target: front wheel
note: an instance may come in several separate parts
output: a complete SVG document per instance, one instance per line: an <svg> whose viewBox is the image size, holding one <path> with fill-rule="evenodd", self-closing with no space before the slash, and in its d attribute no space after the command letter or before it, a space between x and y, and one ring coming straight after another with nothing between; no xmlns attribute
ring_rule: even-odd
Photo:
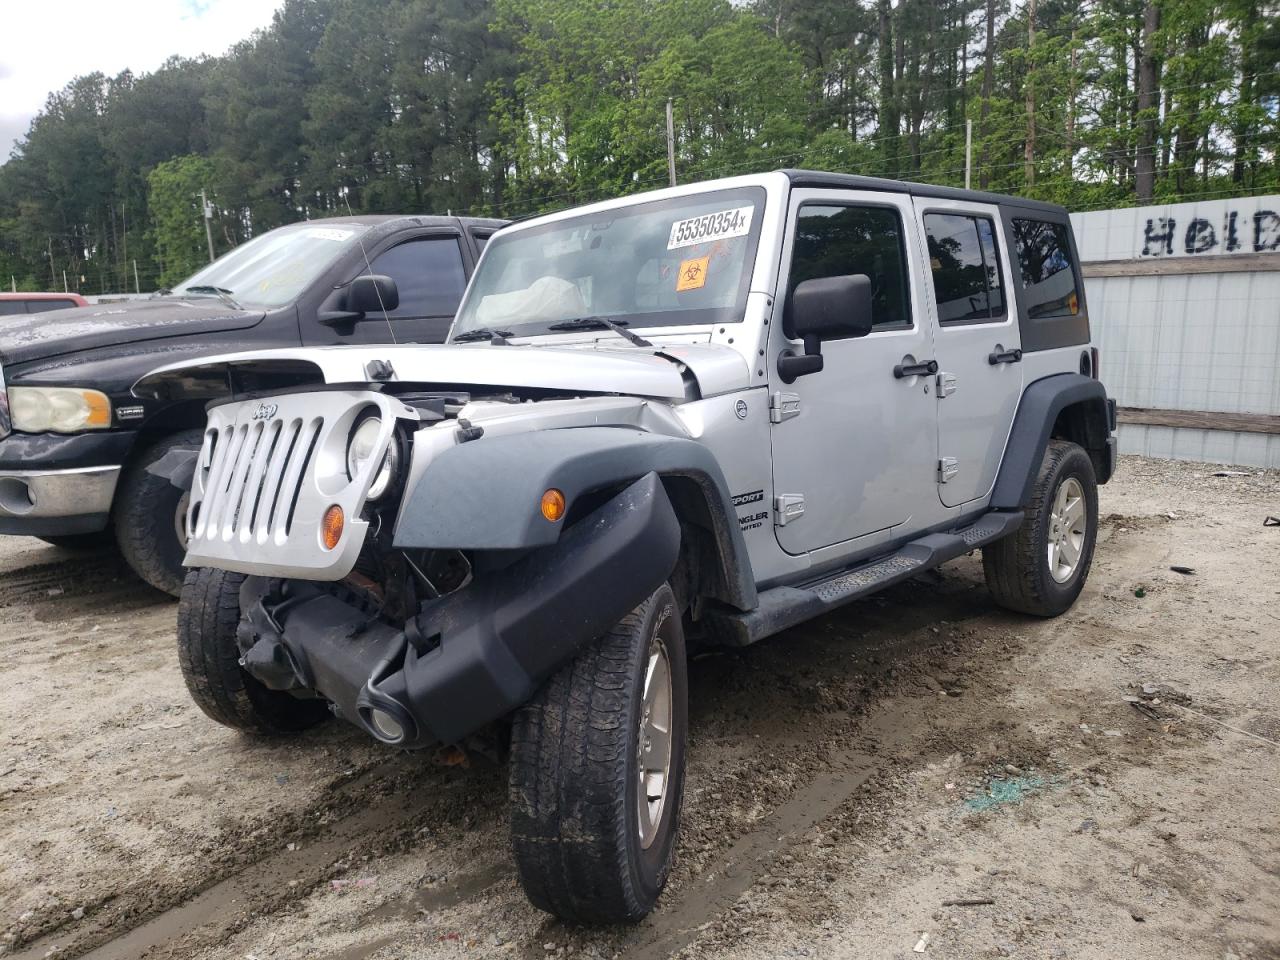
<svg viewBox="0 0 1280 960"><path fill-rule="evenodd" d="M190 494L173 485L168 479L151 474L147 469L173 450L199 451L203 436L200 430L190 430L168 437L152 445L126 469L121 478L114 509L115 536L126 562L147 583L175 597L180 596L186 573L183 563L186 551L186 514Z"/></svg>
<svg viewBox="0 0 1280 960"><path fill-rule="evenodd" d="M1070 608L1082 590L1090 568L1096 540L1098 521L1097 485L1093 463L1086 451L1075 443L1053 439L1046 450L1022 526L1015 533L982 549L985 579L996 602L1013 611L1044 617L1057 616Z"/></svg>
<svg viewBox="0 0 1280 960"><path fill-rule="evenodd" d="M673 592L667 584L565 666L516 715L512 733L510 792L514 854L522 885L532 904L565 920L594 923L635 922L651 911L666 881L673 857L683 793L687 720L687 673L683 628Z"/></svg>
<svg viewBox="0 0 1280 960"><path fill-rule="evenodd" d="M240 667L236 631L241 618L239 596L244 575L210 568L191 569L182 590L178 616L178 660L185 682L194 701L207 716L219 723L244 732L262 735L282 735L298 732L326 720L330 714L323 700L299 699L286 692L270 690Z"/></svg>

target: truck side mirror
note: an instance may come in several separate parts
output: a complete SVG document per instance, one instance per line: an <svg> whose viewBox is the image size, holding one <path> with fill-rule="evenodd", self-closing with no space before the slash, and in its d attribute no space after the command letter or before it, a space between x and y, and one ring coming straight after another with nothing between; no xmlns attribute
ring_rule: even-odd
<svg viewBox="0 0 1280 960"><path fill-rule="evenodd" d="M804 341L804 355L798 355L790 350L783 350L778 359L778 372L783 382L792 383L797 377L823 370L821 343L826 340L847 339L865 336L872 331L872 303L871 280L866 274L811 279L798 284L792 294L787 316L792 333Z"/></svg>
<svg viewBox="0 0 1280 960"><path fill-rule="evenodd" d="M363 314L389 312L399 307L399 297L397 285L391 277L383 275L364 275L355 278L350 284L347 294L346 307L349 312Z"/></svg>

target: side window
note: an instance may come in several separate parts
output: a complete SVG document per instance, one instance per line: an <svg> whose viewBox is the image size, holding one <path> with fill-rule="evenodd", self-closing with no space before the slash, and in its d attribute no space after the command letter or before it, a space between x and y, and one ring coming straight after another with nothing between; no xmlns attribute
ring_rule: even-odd
<svg viewBox="0 0 1280 960"><path fill-rule="evenodd" d="M68 299L44 299L42 300L33 300L27 301L27 312L32 313L44 312L75 307L77 303Z"/></svg>
<svg viewBox="0 0 1280 960"><path fill-rule="evenodd" d="M477 233L472 235L476 247L477 253L482 252L485 247L492 236L491 232L483 234Z"/></svg>
<svg viewBox="0 0 1280 960"><path fill-rule="evenodd" d="M390 276L396 283L399 294L399 306L388 314L392 318L453 317L467 283L459 244L456 238L434 238L407 241L380 254L372 261L372 273Z"/></svg>
<svg viewBox="0 0 1280 960"><path fill-rule="evenodd" d="M872 314L874 328L909 327L911 322L907 267L901 218L896 209L876 207L806 205L799 209L788 293L805 280L852 274L867 274L873 285Z"/></svg>
<svg viewBox="0 0 1280 960"><path fill-rule="evenodd" d="M25 314L27 313L24 301L18 300L0 300L0 316L6 315Z"/></svg>
<svg viewBox="0 0 1280 960"><path fill-rule="evenodd" d="M1079 299L1076 283L1077 272L1072 261L1068 230L1065 224L1037 220L1015 219L1012 223L1022 281L1022 299L1026 306L1028 317L1033 319L1060 316L1076 316L1079 312Z"/></svg>
<svg viewBox="0 0 1280 960"><path fill-rule="evenodd" d="M997 319L1005 315L1005 305L992 223L989 218L952 214L925 214L924 220L931 265L935 299L939 321L942 325Z"/></svg>

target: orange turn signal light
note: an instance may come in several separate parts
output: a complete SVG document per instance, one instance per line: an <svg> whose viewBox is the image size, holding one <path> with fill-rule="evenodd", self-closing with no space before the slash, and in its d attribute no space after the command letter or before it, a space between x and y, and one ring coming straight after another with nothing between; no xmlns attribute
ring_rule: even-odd
<svg viewBox="0 0 1280 960"><path fill-rule="evenodd" d="M323 546L327 550L333 550L340 541L344 530L345 520L343 509L339 505L335 504L328 508L323 516L321 530Z"/></svg>
<svg viewBox="0 0 1280 960"><path fill-rule="evenodd" d="M541 499L541 512L545 519L551 522L556 522L563 518L566 508L566 502L564 494L558 489L552 488L545 491Z"/></svg>
<svg viewBox="0 0 1280 960"><path fill-rule="evenodd" d="M91 427L104 428L111 426L111 407L109 399L103 394L97 391L87 390L82 393L88 409L88 415L84 425Z"/></svg>

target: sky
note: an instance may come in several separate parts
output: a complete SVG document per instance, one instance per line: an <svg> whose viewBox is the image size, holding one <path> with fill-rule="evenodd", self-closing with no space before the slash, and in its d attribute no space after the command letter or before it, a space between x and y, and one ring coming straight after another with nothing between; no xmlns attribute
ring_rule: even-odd
<svg viewBox="0 0 1280 960"><path fill-rule="evenodd" d="M0 125L0 164L7 160L15 141L25 136L31 121L50 95L78 75L100 71L111 77L127 68L139 74L156 69L170 55L220 54L256 29L267 26L280 0L57 0L0 0Z"/></svg>

